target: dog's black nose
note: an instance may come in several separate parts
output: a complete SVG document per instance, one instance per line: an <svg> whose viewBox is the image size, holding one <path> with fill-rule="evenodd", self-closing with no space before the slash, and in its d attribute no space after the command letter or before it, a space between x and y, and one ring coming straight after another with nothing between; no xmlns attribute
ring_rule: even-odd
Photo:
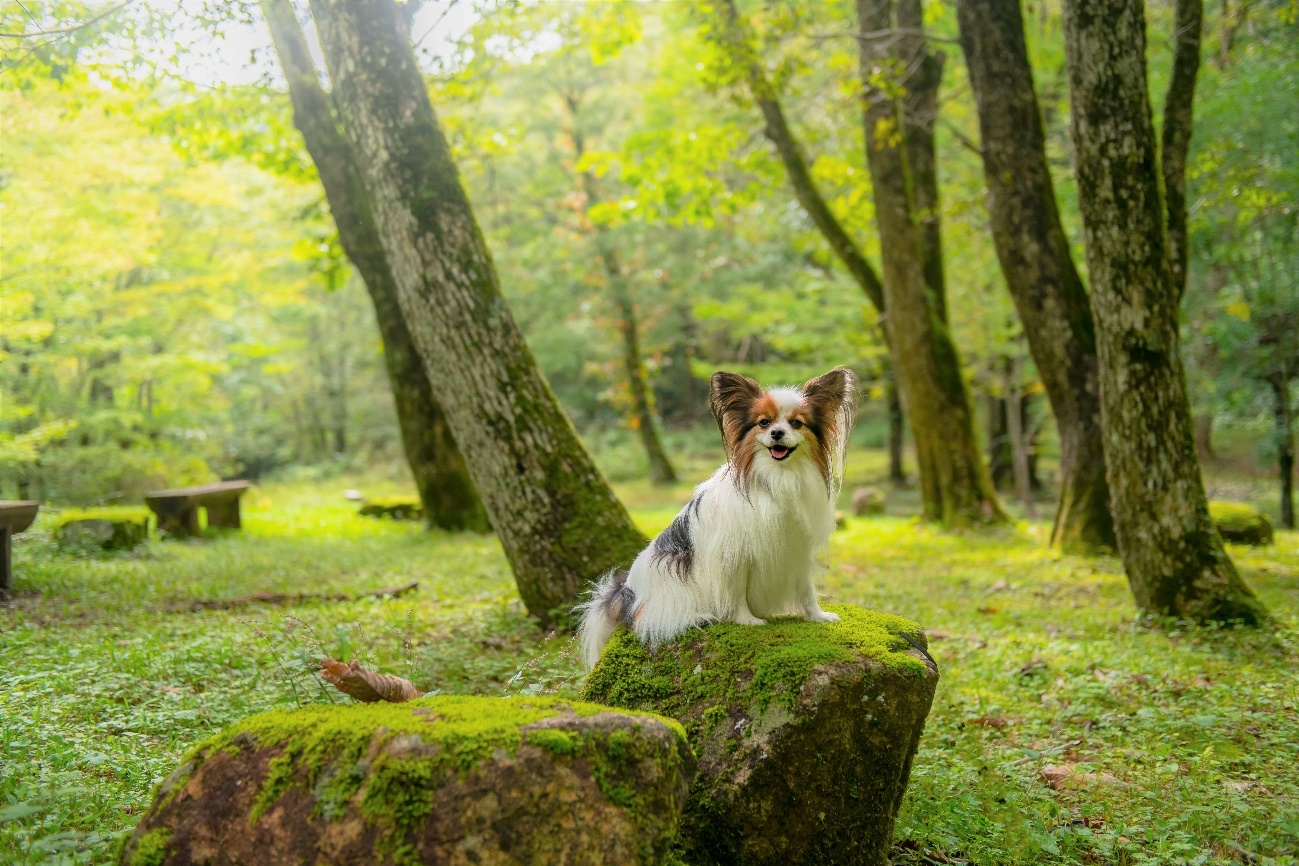
<svg viewBox="0 0 1299 866"><path fill-rule="evenodd" d="M777 429L772 430L770 435L773 440L779 441L784 437L785 431L781 429L777 428Z"/></svg>

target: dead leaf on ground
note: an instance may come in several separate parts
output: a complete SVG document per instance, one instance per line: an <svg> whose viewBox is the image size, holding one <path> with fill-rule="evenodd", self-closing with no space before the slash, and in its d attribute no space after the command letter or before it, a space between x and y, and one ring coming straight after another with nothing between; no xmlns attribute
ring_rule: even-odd
<svg viewBox="0 0 1299 866"><path fill-rule="evenodd" d="M1020 667L1017 671L1020 676L1031 676L1044 671L1048 668L1048 664L1045 659L1039 657L1035 657Z"/></svg>
<svg viewBox="0 0 1299 866"><path fill-rule="evenodd" d="M403 702L421 697L422 693L408 679L370 671L361 666L355 659L346 664L330 659L325 659L320 664L321 676L324 680L358 701L369 703L382 701Z"/></svg>
<svg viewBox="0 0 1299 866"><path fill-rule="evenodd" d="M1012 587L1010 583L1004 580L1000 580L990 587L988 593L1007 591L1011 589Z"/></svg>
<svg viewBox="0 0 1299 866"><path fill-rule="evenodd" d="M968 724L976 725L1000 729L1006 727L1011 724L1010 720L1002 716L982 716L967 720Z"/></svg>
<svg viewBox="0 0 1299 866"><path fill-rule="evenodd" d="M929 639L936 640L951 639L951 634L940 630L926 630L925 634Z"/></svg>
<svg viewBox="0 0 1299 866"><path fill-rule="evenodd" d="M984 614L991 614L999 612L999 608L994 606L985 606L977 609L977 612Z"/></svg>
<svg viewBox="0 0 1299 866"><path fill-rule="evenodd" d="M1039 770L1039 774L1051 789L1058 791L1075 790L1089 784L1118 785L1124 784L1120 780L1108 773L1079 773L1072 764L1063 764L1059 765L1048 765Z"/></svg>

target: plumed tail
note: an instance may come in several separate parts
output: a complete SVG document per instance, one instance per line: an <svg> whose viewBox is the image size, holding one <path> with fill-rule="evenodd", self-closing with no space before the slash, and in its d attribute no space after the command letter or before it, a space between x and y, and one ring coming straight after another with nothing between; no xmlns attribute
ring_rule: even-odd
<svg viewBox="0 0 1299 866"><path fill-rule="evenodd" d="M581 624L577 634L584 666L588 671L595 666L606 643L619 625L630 623L636 597L627 585L628 571L615 571L607 573L600 578L584 601L574 609L581 614Z"/></svg>

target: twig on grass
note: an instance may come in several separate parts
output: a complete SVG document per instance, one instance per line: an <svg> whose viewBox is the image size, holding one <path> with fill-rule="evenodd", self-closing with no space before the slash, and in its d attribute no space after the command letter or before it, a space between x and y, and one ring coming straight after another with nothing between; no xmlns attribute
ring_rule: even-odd
<svg viewBox="0 0 1299 866"><path fill-rule="evenodd" d="M259 592L235 598L210 600L198 599L169 607L173 611L226 610L253 604L295 604L310 601L336 601L340 602L353 601L371 597L398 597L414 590L418 587L418 582L411 582L402 586L351 594L339 593L293 593Z"/></svg>

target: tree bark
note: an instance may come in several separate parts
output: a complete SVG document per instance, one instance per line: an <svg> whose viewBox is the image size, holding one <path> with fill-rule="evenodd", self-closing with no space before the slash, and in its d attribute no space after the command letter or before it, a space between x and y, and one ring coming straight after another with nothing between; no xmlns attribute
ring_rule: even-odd
<svg viewBox="0 0 1299 866"><path fill-rule="evenodd" d="M1098 351L1104 448L1117 541L1138 607L1149 613L1206 621L1263 622L1267 612L1238 575L1210 518L1201 475L1195 456L1190 408L1179 346L1177 295L1168 256L1164 207L1145 67L1146 35L1142 0L1065 0L1063 12L1067 68L1071 94L1070 129L1076 155L1077 175Z"/></svg>
<svg viewBox="0 0 1299 866"><path fill-rule="evenodd" d="M1207 410L1202 414L1194 417L1193 424L1195 442L1197 457L1201 463L1210 461L1216 458L1212 443L1213 415L1212 411Z"/></svg>
<svg viewBox="0 0 1299 866"><path fill-rule="evenodd" d="M1013 455L1011 450L1008 418L1009 414L1008 400L1005 395L989 392L986 403L988 425L987 430L987 461L991 478L996 489L1005 490L1013 486Z"/></svg>
<svg viewBox="0 0 1299 866"><path fill-rule="evenodd" d="M888 449L889 453L889 479L894 488L904 488L908 481L904 464L904 449L905 445L904 414L897 385L896 375L891 364L885 374L885 381L887 408L889 423Z"/></svg>
<svg viewBox="0 0 1299 866"><path fill-rule="evenodd" d="M289 0L262 0L261 6L285 75L294 111L294 121L318 170L343 248L365 284L374 307L404 450L429 524L447 530L489 531L491 526L445 415L436 398L397 300L397 288L349 147L338 127L330 97L321 87L301 28Z"/></svg>
<svg viewBox="0 0 1299 866"><path fill-rule="evenodd" d="M1288 376L1277 374L1267 379L1273 391L1274 406L1275 433L1277 441L1280 488L1280 525L1288 530L1296 527L1294 507L1293 486L1295 455L1293 424L1293 413L1290 401Z"/></svg>
<svg viewBox="0 0 1299 866"><path fill-rule="evenodd" d="M864 120L866 147L883 254L885 299L891 350L919 464L924 517L950 525L1005 518L981 458L973 427L973 415L956 348L943 317L943 311L926 280L924 228L913 192L917 188L908 166L907 127L902 105L872 84L878 72L907 59L898 51L925 51L896 36L861 40L861 78L865 87ZM892 33L895 27L892 0L857 0L860 29L865 33ZM907 97L915 104L936 103L936 95ZM914 86L937 87L937 81L911 77Z"/></svg>
<svg viewBox="0 0 1299 866"><path fill-rule="evenodd" d="M991 228L998 258L1056 420L1061 445L1060 494L1050 543L1072 554L1116 548L1102 444L1095 330L1086 290L1075 266L1059 215L1045 150L1045 133L1029 62L1018 0L959 0L957 6L961 42L977 104Z"/></svg>
<svg viewBox="0 0 1299 866"><path fill-rule="evenodd" d="M1203 0L1176 0L1174 62L1165 101L1162 135L1161 161L1166 199L1169 256L1175 293L1179 302L1185 290L1188 258L1185 176L1193 123L1193 104L1197 74L1200 64Z"/></svg>
<svg viewBox="0 0 1299 866"><path fill-rule="evenodd" d="M561 621L590 581L612 568L628 565L646 542L590 458L538 368L501 293L495 268L428 97L426 85L392 0L355 3L348 0L313 0L312 5L345 134L353 150L397 288L398 298L430 380L440 383L445 409L508 558L527 609L545 623Z"/></svg>
<svg viewBox="0 0 1299 866"><path fill-rule="evenodd" d="M1011 363L1008 372L1006 387L1008 409L1007 414L1008 430L1011 447L1013 471L1016 491L1030 520L1037 520L1037 515L1033 495L1028 439L1025 427L1025 406L1020 379L1022 374L1022 359L1016 356Z"/></svg>

